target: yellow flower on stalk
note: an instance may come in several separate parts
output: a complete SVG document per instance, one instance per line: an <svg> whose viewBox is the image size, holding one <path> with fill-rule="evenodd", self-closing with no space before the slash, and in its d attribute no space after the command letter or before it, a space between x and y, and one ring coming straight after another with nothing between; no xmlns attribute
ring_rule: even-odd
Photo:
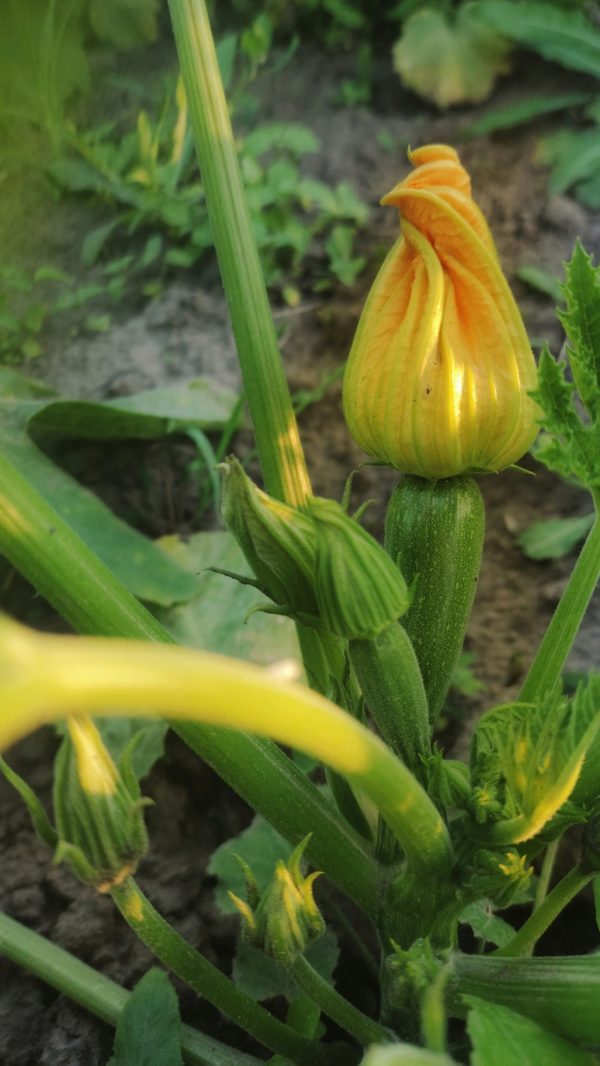
<svg viewBox="0 0 600 1066"><path fill-rule="evenodd" d="M351 433L365 451L407 473L429 478L443 478L467 472L500 470L519 459L535 440L537 407L527 394L536 386L536 366L521 317L502 271L486 220L472 198L470 179L455 150L447 145L428 145L408 153L415 170L381 200L400 209L402 234L387 257L375 281L362 314L348 362L344 383L344 410Z"/></svg>

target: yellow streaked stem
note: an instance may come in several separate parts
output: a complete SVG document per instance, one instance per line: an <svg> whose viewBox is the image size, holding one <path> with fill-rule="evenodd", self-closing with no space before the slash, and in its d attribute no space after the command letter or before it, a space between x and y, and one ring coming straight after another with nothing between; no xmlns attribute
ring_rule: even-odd
<svg viewBox="0 0 600 1066"><path fill-rule="evenodd" d="M170 646L159 646L115 639L53 636L37 633L6 619L0 620L0 750L45 722L55 721L73 712L106 715L147 715L149 707L172 717L258 733L308 753L349 778L375 803L397 837L409 862L417 869L448 871L452 856L449 834L439 813L410 771L382 742L357 721L323 697L302 686L281 680L264 669L214 654Z"/></svg>

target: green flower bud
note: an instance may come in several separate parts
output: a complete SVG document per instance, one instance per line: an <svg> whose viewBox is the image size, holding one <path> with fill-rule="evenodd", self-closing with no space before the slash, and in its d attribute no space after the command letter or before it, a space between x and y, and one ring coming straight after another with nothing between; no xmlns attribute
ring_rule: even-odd
<svg viewBox="0 0 600 1066"><path fill-rule="evenodd" d="M501 852L497 852L481 849L476 852L474 858L474 867L468 881L468 890L473 893L473 898L489 898L499 906L504 907L523 898L528 891L533 873L533 868L529 863L527 855L522 854L514 847Z"/></svg>
<svg viewBox="0 0 600 1066"><path fill-rule="evenodd" d="M313 885L320 872L304 877L301 868L302 856L309 839L310 834L296 848L287 863L278 861L272 879L257 904L245 901L230 891L230 897L243 919L242 935L249 942L280 963L290 965L312 942L320 937L326 928L313 896ZM246 884L255 888L256 883L245 869Z"/></svg>
<svg viewBox="0 0 600 1066"><path fill-rule="evenodd" d="M382 547L355 521L347 516L339 504L326 499L312 498L303 508L314 522L316 550L315 590L319 614L324 626L332 632L345 639L371 640L406 611L410 601L405 581L397 568Z"/></svg>
<svg viewBox="0 0 600 1066"><path fill-rule="evenodd" d="M231 459L224 465L223 518L228 528L238 543L262 590L277 604L310 614L317 612L312 585L315 562L314 530L310 519L300 511L272 498L254 485L237 460Z"/></svg>
<svg viewBox="0 0 600 1066"><path fill-rule="evenodd" d="M56 861L67 861L77 876L103 893L120 884L137 869L138 863L146 852L148 841L142 810L148 801L141 797L137 781L131 769L127 753L122 760L120 769L114 764L93 721L85 716L74 716L68 720L68 732L56 756L53 799L58 839Z"/></svg>
<svg viewBox="0 0 600 1066"><path fill-rule="evenodd" d="M419 938L406 951L394 943L394 952L385 959L383 983L387 1005L394 1010L415 1007L419 1008L422 995L437 976L445 961L437 957L428 939Z"/></svg>
<svg viewBox="0 0 600 1066"><path fill-rule="evenodd" d="M470 771L468 766L461 761L444 759L442 752L436 748L428 762L427 770L428 782L428 793L434 801L444 808L453 807L465 807L471 795Z"/></svg>

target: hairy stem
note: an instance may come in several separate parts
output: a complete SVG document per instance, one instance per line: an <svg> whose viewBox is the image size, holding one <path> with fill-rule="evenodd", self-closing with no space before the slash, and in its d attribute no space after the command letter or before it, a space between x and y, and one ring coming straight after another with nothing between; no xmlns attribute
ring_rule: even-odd
<svg viewBox="0 0 600 1066"><path fill-rule="evenodd" d="M116 1026L130 995L125 989L64 950L5 914L0 913L0 955L24 968L102 1020ZM181 1029L181 1046L185 1061L192 1066L258 1066L259 1060L235 1050L184 1025Z"/></svg>
<svg viewBox="0 0 600 1066"><path fill-rule="evenodd" d="M0 662L2 666L4 703L0 717L0 747L39 725L75 711L104 714L147 714L148 707L157 707L175 717L268 736L309 754L346 776L374 802L398 838L410 867L425 875L446 872L452 864L452 849L448 832L437 809L411 773L373 733L328 700L307 688L277 679L264 669L209 653L182 648L110 639L40 635L6 619L0 621Z"/></svg>
<svg viewBox="0 0 600 1066"><path fill-rule="evenodd" d="M156 910L130 877L122 886L111 889L111 895L122 916L151 951L182 980L266 1047L285 1056L300 1066L335 1065L331 1053L277 1019L252 999L181 937Z"/></svg>
<svg viewBox="0 0 600 1066"><path fill-rule="evenodd" d="M568 583L540 645L523 685L519 698L522 702L535 702L553 689L558 683L567 658L600 576L600 493L595 493L596 518L572 572Z"/></svg>
<svg viewBox="0 0 600 1066"><path fill-rule="evenodd" d="M321 1011L357 1040L364 1048L372 1043L387 1043L393 1040L393 1035L383 1026L366 1015L347 1000L313 968L301 953L287 968L302 991L320 1007Z"/></svg>
<svg viewBox="0 0 600 1066"><path fill-rule="evenodd" d="M498 949L493 953L495 957L512 957L525 956L531 954L537 942L567 905L596 874L584 871L578 866L570 871L555 887L536 910L532 913L524 924L510 941L503 947Z"/></svg>
<svg viewBox="0 0 600 1066"><path fill-rule="evenodd" d="M168 0L188 103L207 205L224 287L227 298L260 460L267 492L293 505L302 504L310 494L310 485L289 392L283 369L250 217L208 15L204 0Z"/></svg>

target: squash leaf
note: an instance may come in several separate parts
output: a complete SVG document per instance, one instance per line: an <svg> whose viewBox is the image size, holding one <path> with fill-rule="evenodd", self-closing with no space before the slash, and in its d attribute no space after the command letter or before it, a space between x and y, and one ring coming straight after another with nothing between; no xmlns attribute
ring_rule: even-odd
<svg viewBox="0 0 600 1066"><path fill-rule="evenodd" d="M536 458L563 477L575 477L589 489L600 488L600 271L578 241L571 259L566 265L566 281L565 285L566 309L559 314L567 336L567 350L573 381L569 378L566 365L556 361L547 348L542 350L539 366L538 389L532 394L544 412L543 424L544 431L535 450Z"/></svg>
<svg viewBox="0 0 600 1066"><path fill-rule="evenodd" d="M465 102L478 103L489 95L498 74L504 73L508 70L507 55L510 47L502 36L494 29L490 29L479 17L479 3L463 3L451 20L444 12L433 8L424 8L411 15L405 22L402 36L394 48L393 57L394 66L405 85L442 109Z"/></svg>
<svg viewBox="0 0 600 1066"><path fill-rule="evenodd" d="M524 1066L586 1066L592 1066L596 1059L590 1053L582 1051L559 1036L544 1029L536 1022L504 1006L492 1003L474 996L467 996L466 1001L471 1008L468 1015L467 1028L473 1044L471 1066L505 1066L510 1062Z"/></svg>
<svg viewBox="0 0 600 1066"><path fill-rule="evenodd" d="M166 974L156 967L147 972L134 988L118 1021L114 1044L114 1053L106 1066L184 1066L180 1047L181 1027L178 1002L175 992Z"/></svg>

